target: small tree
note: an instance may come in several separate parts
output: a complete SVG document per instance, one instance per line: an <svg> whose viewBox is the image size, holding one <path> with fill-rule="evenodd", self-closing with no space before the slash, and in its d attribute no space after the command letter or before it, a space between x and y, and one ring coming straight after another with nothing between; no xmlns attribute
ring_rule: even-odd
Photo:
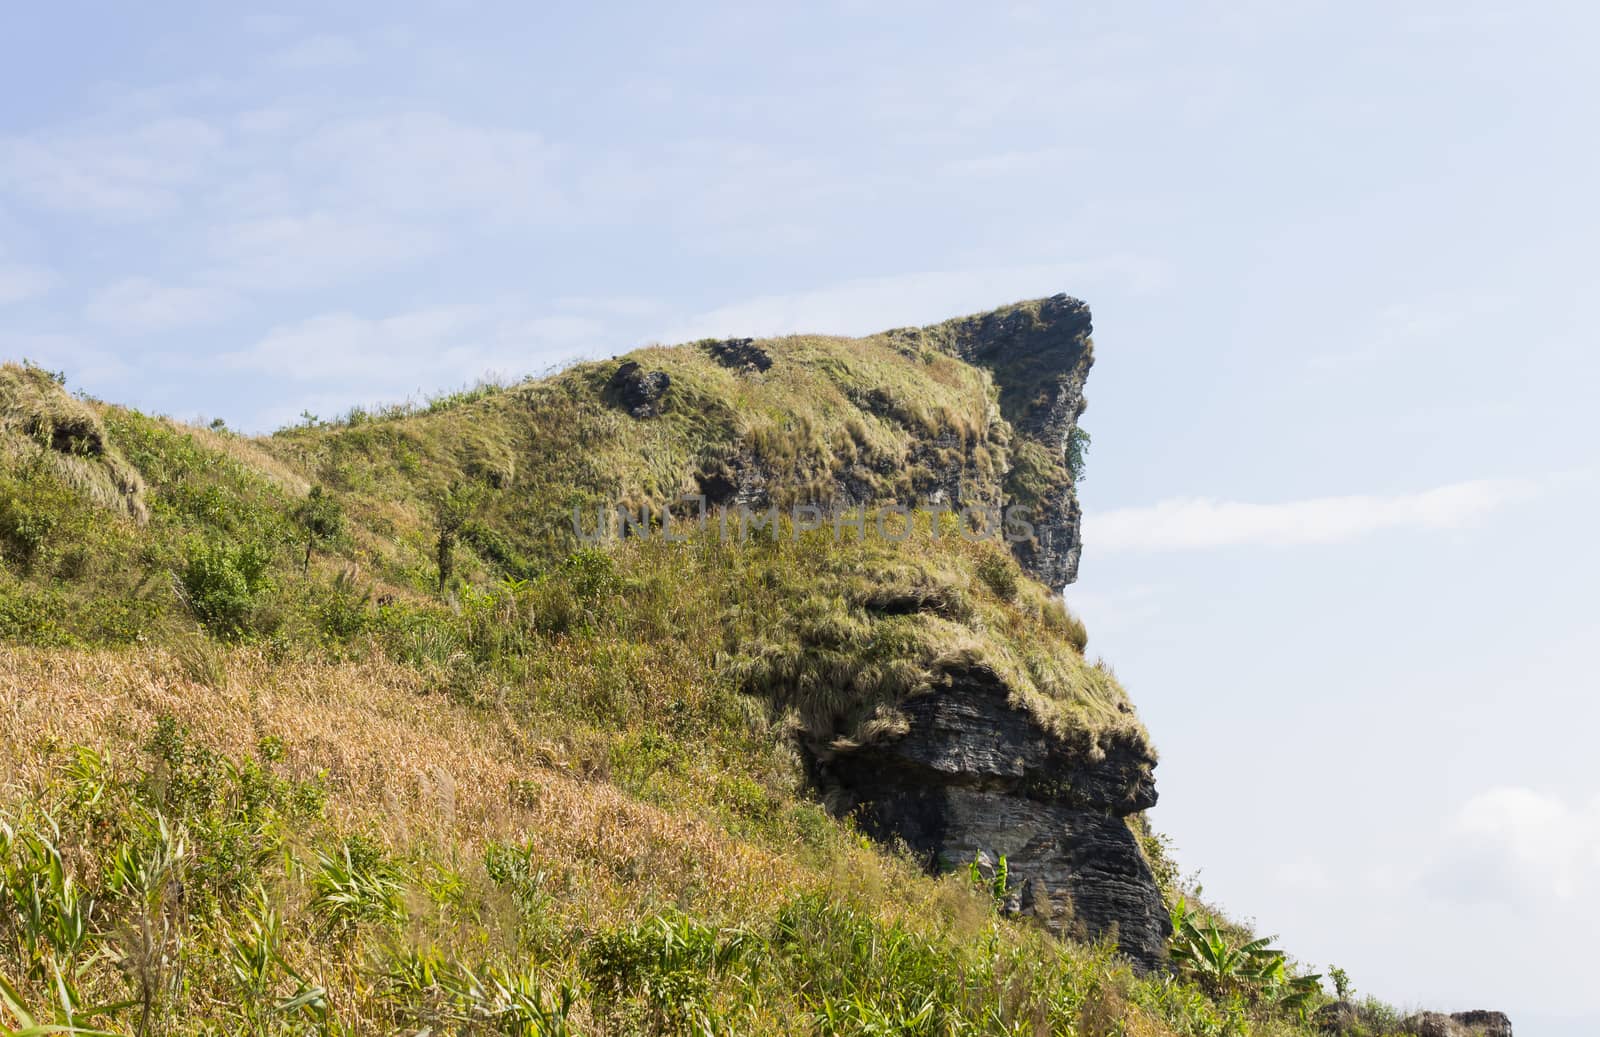
<svg viewBox="0 0 1600 1037"><path fill-rule="evenodd" d="M436 559L438 570L438 591L443 595L453 574L453 552L463 527L475 511L480 495L477 485L452 480L448 485L437 488L429 494L437 536Z"/></svg>
<svg viewBox="0 0 1600 1037"><path fill-rule="evenodd" d="M1065 450L1065 460L1074 483L1083 481L1087 456L1092 440L1090 432L1074 425L1069 433Z"/></svg>
<svg viewBox="0 0 1600 1037"><path fill-rule="evenodd" d="M1336 966L1329 966L1329 976L1335 988L1337 1000L1349 1002L1354 994L1354 988L1346 971Z"/></svg>
<svg viewBox="0 0 1600 1037"><path fill-rule="evenodd" d="M319 485L312 487L307 497L296 510L296 519L305 537L306 548L302 570L303 574L308 573L313 550L316 546L329 544L342 533L344 525L343 509L337 500Z"/></svg>

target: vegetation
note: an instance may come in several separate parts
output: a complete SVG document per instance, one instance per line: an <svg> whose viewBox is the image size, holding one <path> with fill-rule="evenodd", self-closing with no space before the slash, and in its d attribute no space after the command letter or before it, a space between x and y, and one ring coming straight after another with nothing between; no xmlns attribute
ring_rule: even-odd
<svg viewBox="0 0 1600 1037"><path fill-rule="evenodd" d="M990 666L1040 722L1086 745L1144 735L1114 675L1084 657L1084 628L998 544L964 539L956 516L922 520L908 546L864 530L772 528L741 542L701 529L678 543L653 536L584 545L571 530L571 512L619 502L661 512L726 477L731 460L759 457L780 505L825 496L844 474L888 500L911 500L950 471L995 483L1007 469L1043 494L1065 464L1012 439L989 375L936 347L893 334L860 341L799 337L762 343L773 365L757 375L723 366L707 346L641 350L632 358L672 376L660 417L636 421L603 400L611 364L583 364L550 378L246 438L72 397L46 371L0 368L0 827L0 1033L412 1033L1297 1034L1321 995L1276 952L1208 915L1180 926L1173 974L1137 978L1109 947L1064 943L1004 914L1008 874L935 876L827 814L810 796L793 735L862 742L899 730L899 706L959 663ZM1181 885L1158 837L1132 819L1175 904Z"/></svg>

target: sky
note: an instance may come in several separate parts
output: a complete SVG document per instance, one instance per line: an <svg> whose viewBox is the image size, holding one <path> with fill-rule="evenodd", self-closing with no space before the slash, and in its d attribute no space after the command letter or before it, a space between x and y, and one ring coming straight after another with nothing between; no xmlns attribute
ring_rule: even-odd
<svg viewBox="0 0 1600 1037"><path fill-rule="evenodd" d="M549 5L480 2L114 5L7 3L0 32L0 354L66 371L69 387L148 410L260 432L316 416L705 335L879 331L1065 290L1091 302L1096 327L1082 576L1066 597L1132 694L1162 753L1155 818L1211 898L1258 924L1308 964L1346 968L1359 990L1414 1007L1504 1009L1523 1035L1597 1033L1585 908L1600 877L1600 693L1595 398L1600 379L1591 308L1600 286L1600 136L1594 132L1600 9L1584 3L905 3Z"/></svg>

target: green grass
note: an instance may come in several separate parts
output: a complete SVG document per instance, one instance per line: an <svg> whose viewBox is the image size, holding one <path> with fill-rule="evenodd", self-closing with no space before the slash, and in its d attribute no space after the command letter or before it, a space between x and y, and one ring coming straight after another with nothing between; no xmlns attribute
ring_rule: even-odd
<svg viewBox="0 0 1600 1037"><path fill-rule="evenodd" d="M0 819L0 1033L37 1023L144 1033L1031 1033L1189 1035L1303 1033L1298 1014L1180 978L1137 978L1106 948L1063 943L997 914L991 896L874 845L811 800L795 737L845 749L903 730L902 704L969 666L993 670L1019 707L1085 750L1146 736L1113 674L1085 658L1085 629L998 544L967 542L953 517L921 523L907 542L785 525L742 544L705 531L681 543L635 538L584 546L569 529L573 507L666 505L743 465L759 464L776 504L828 503L844 478L881 503L916 504L952 470L973 499L1045 500L1075 478L1060 455L1012 428L1031 417L1041 357L986 369L962 362L954 325L852 340L802 336L759 342L773 362L764 374L728 369L702 343L629 355L672 379L659 417L634 420L605 397L614 362L582 364L545 380L477 387L419 405L360 411L251 439L72 397L46 371L0 366L0 630L7 757ZM445 491L463 504L442 594L436 516ZM1130 819L1171 897L1182 887L1161 842L1140 816ZM326 518L307 533L311 487ZM1027 304L1001 316L1035 320Z"/></svg>

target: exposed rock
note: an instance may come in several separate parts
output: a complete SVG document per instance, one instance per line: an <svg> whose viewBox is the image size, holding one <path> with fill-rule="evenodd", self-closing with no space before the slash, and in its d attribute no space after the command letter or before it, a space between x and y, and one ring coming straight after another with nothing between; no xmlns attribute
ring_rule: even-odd
<svg viewBox="0 0 1600 1037"><path fill-rule="evenodd" d="M607 395L626 409L633 417L643 419L657 416L660 412L660 400L670 386L670 377L663 371L644 372L640 364L634 361L628 361L619 366L608 382L606 388Z"/></svg>
<svg viewBox="0 0 1600 1037"><path fill-rule="evenodd" d="M1451 1019L1464 1026L1477 1037L1513 1037L1511 1022L1505 1014L1497 1011L1480 1010L1451 1013Z"/></svg>
<svg viewBox="0 0 1600 1037"><path fill-rule="evenodd" d="M756 372L764 372L772 366L773 360L769 353L755 344L752 338L739 338L705 343L705 347L713 358L722 365L745 373Z"/></svg>
<svg viewBox="0 0 1600 1037"><path fill-rule="evenodd" d="M1407 1017L1401 1024L1405 1032L1421 1037L1512 1037L1512 1026L1508 1017L1499 1011L1473 1010L1447 1014L1436 1012L1420 1012Z"/></svg>
<svg viewBox="0 0 1600 1037"><path fill-rule="evenodd" d="M1073 742L1046 731L1030 714L1009 704L1004 683L986 668L967 668L949 673L950 687L905 701L905 734L861 746L810 745L814 778L838 810L856 813L865 831L881 840L901 840L937 869L963 868L976 859L991 866L1004 854L1013 888L1011 911L1036 918L1055 934L1092 938L1114 933L1120 949L1143 971L1162 966L1170 925L1157 885L1124 816L1155 804L1152 755L1136 731L1114 732L1096 745L1085 735Z"/></svg>
<svg viewBox="0 0 1600 1037"><path fill-rule="evenodd" d="M1012 546L1024 569L1056 591L1075 581L1080 551L1081 514L1066 457L1067 444L1085 407L1083 387L1093 361L1092 323L1086 303L1061 295L984 314L924 327L886 332L910 356L945 353L989 371L998 389L999 407L986 431L969 440L948 429L927 435L917 411L883 387L852 387L846 391L851 403L865 412L914 433L905 457L876 457L836 466L824 479L810 484L802 500L792 480L780 478L767 460L747 447L703 464L693 477L710 505L756 509L820 503L839 510L893 503L909 507L1024 507L1033 537ZM630 363L620 368L607 389L638 418L658 412L656 398L666 385L664 372L646 374ZM769 353L749 338L701 342L716 362L748 374L767 370L773 362ZM896 475L910 476L910 484L888 491Z"/></svg>
<svg viewBox="0 0 1600 1037"><path fill-rule="evenodd" d="M1019 451L1005 482L1005 504L1027 506L1035 532L1033 540L1013 546L1024 568L1056 591L1075 581L1081 548L1081 517L1072 474L1065 461L1068 443L1086 406L1083 387L1093 363L1092 320L1088 305L1064 294L1058 296L920 329L904 329L890 334L932 346L991 372L997 387L1002 414L1024 440L1045 448L1042 466L1024 450Z"/></svg>
<svg viewBox="0 0 1600 1037"><path fill-rule="evenodd" d="M1450 1016L1436 1012L1421 1012L1408 1017L1402 1024L1406 1031L1419 1037L1474 1037L1473 1032Z"/></svg>
<svg viewBox="0 0 1600 1037"><path fill-rule="evenodd" d="M1313 1014L1312 1021L1319 1031L1331 1034L1344 1034L1366 1024L1362 1010L1356 1005L1348 1001L1341 1000L1324 1005Z"/></svg>

